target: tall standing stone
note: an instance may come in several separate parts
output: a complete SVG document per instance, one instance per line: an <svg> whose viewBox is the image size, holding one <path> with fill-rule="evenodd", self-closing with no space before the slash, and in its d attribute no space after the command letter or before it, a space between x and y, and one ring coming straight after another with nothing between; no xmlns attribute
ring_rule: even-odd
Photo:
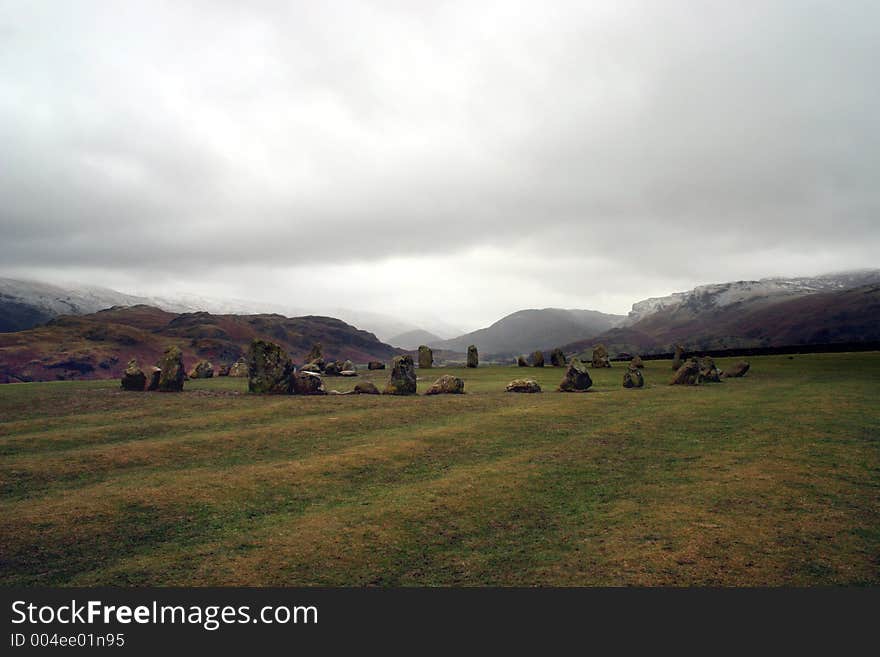
<svg viewBox="0 0 880 657"><path fill-rule="evenodd" d="M157 390L161 392L178 392L182 391L186 374L185 372L181 350L176 346L170 346L165 351L158 364L160 371Z"/></svg>
<svg viewBox="0 0 880 657"><path fill-rule="evenodd" d="M146 376L139 366L136 359L131 359L128 363L121 379L121 389L131 391L144 391L146 384Z"/></svg>
<svg viewBox="0 0 880 657"><path fill-rule="evenodd" d="M534 351L531 356L531 365L534 367L544 367L544 355L542 351Z"/></svg>
<svg viewBox="0 0 880 657"><path fill-rule="evenodd" d="M312 366L308 367L308 371L324 372L325 366L325 362L323 356L321 343L315 343L312 347L307 357L305 366L300 369L306 369L306 366Z"/></svg>
<svg viewBox="0 0 880 657"><path fill-rule="evenodd" d="M384 394L395 395L412 395L416 394L417 382L417 378L414 364L411 356L407 355L393 357L390 378L384 390Z"/></svg>
<svg viewBox="0 0 880 657"><path fill-rule="evenodd" d="M467 368L477 368L478 366L479 360L477 347L474 345L469 345L467 353Z"/></svg>
<svg viewBox="0 0 880 657"><path fill-rule="evenodd" d="M272 342L256 339L251 344L246 357L248 365L248 390L253 393L276 394L286 394L290 392L291 383L290 378L294 371L293 365L286 351L280 346Z"/></svg>
<svg viewBox="0 0 880 657"><path fill-rule="evenodd" d="M418 357L419 367L423 369L431 368L433 365L433 354L431 349L425 345L421 345L418 349Z"/></svg>
<svg viewBox="0 0 880 657"><path fill-rule="evenodd" d="M597 368L610 368L611 366L607 350L603 343L593 347L592 360L592 367Z"/></svg>
<svg viewBox="0 0 880 657"><path fill-rule="evenodd" d="M528 367L528 363L526 358L522 355L519 355L517 359L517 366L520 367Z"/></svg>
<svg viewBox="0 0 880 657"><path fill-rule="evenodd" d="M672 369L678 371L684 362L684 350L683 345L677 344L674 347L674 355L672 365Z"/></svg>

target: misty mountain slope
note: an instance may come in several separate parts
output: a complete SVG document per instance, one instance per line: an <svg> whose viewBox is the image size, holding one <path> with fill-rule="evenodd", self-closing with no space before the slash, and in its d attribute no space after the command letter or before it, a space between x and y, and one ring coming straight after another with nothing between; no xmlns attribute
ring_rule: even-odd
<svg viewBox="0 0 880 657"><path fill-rule="evenodd" d="M618 324L624 317L588 310L547 308L518 311L499 320L490 326L452 339L433 343L429 346L456 352L465 352L470 344L475 344L482 355L516 355L550 347L601 333Z"/></svg>
<svg viewBox="0 0 880 657"><path fill-rule="evenodd" d="M758 296L721 305L700 303L696 300L659 310L632 325L615 328L589 341L579 341L563 346L567 352L577 352L588 349L597 342L603 342L613 351L650 353L670 350L676 342L692 349L716 349L783 346L880 340L880 283L839 291L811 293L779 298Z"/></svg>
<svg viewBox="0 0 880 657"><path fill-rule="evenodd" d="M213 315L205 312L177 314L144 305L129 307L117 307L85 315L66 315L50 320L47 324L24 331L0 334L0 382L106 378L119 378L129 358L137 358L143 367L154 364L167 346L175 344L183 350L185 366L189 369L198 359L206 358L216 366L230 364L243 355L254 338L267 339L282 345L296 362L302 363L314 343L322 342L326 359L350 359L358 363L374 360L388 360L401 351L379 341L372 333L355 328L335 318L315 316L288 318L278 315Z"/></svg>
<svg viewBox="0 0 880 657"><path fill-rule="evenodd" d="M442 342L442 338L430 332L420 329L409 331L388 339L387 342L392 345L407 350L414 350L423 345L428 345L433 343Z"/></svg>

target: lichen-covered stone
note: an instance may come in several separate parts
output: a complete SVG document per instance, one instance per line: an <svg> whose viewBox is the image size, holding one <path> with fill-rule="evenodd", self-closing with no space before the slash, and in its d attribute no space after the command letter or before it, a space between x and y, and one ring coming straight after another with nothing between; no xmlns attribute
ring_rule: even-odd
<svg viewBox="0 0 880 657"><path fill-rule="evenodd" d="M699 360L701 382L721 382L720 374L713 359L708 356L704 356Z"/></svg>
<svg viewBox="0 0 880 657"><path fill-rule="evenodd" d="M200 360L189 373L189 378L193 379L212 378L214 374L213 366L208 360Z"/></svg>
<svg viewBox="0 0 880 657"><path fill-rule="evenodd" d="M425 393L426 395L447 394L463 394L465 383L461 378L451 375L443 375L435 381L429 389Z"/></svg>
<svg viewBox="0 0 880 657"><path fill-rule="evenodd" d="M544 355L542 351L534 351L531 356L531 363L532 367L544 367Z"/></svg>
<svg viewBox="0 0 880 657"><path fill-rule="evenodd" d="M550 357L550 361L552 366L557 367L564 367L567 361L563 351L559 348L554 348L551 352Z"/></svg>
<svg viewBox="0 0 880 657"><path fill-rule="evenodd" d="M387 367L384 362L376 361L370 361L368 364L368 370L383 370Z"/></svg>
<svg viewBox="0 0 880 657"><path fill-rule="evenodd" d="M597 368L610 368L611 366L609 356L606 348L604 344L600 344L593 347L592 358L592 367Z"/></svg>
<svg viewBox="0 0 880 657"><path fill-rule="evenodd" d="M324 374L328 376L338 376L341 370L339 363L336 361L330 361L325 364L324 369ZM306 370L303 368L306 371L314 371L312 370ZM314 368L314 362L312 365Z"/></svg>
<svg viewBox="0 0 880 657"><path fill-rule="evenodd" d="M517 379L508 383L505 389L506 392L523 393L540 393L541 391L540 385L534 380L530 379Z"/></svg>
<svg viewBox="0 0 880 657"><path fill-rule="evenodd" d="M356 367L350 359L346 359L341 366L341 371L356 371Z"/></svg>
<svg viewBox="0 0 880 657"><path fill-rule="evenodd" d="M246 359L248 366L248 388L251 393L272 394L286 394L290 392L291 376L294 370L293 365L286 351L279 345L272 342L257 339L252 342L248 351Z"/></svg>
<svg viewBox="0 0 880 657"><path fill-rule="evenodd" d="M433 352L427 345L421 345L418 349L418 356L419 368L425 369L433 367Z"/></svg>
<svg viewBox="0 0 880 657"><path fill-rule="evenodd" d="M623 378L623 388L640 388L644 387L644 378L640 369L636 366L630 365L624 373Z"/></svg>
<svg viewBox="0 0 880 657"><path fill-rule="evenodd" d="M179 392L183 390L185 376L185 372L181 350L176 346L170 346L165 351L158 364L158 368L161 370L157 387L158 392Z"/></svg>
<svg viewBox="0 0 880 657"><path fill-rule="evenodd" d="M248 377L248 364L246 358L242 357L237 360L229 369L228 375L231 377Z"/></svg>
<svg viewBox="0 0 880 657"><path fill-rule="evenodd" d="M477 368L479 363L479 359L477 347L474 345L469 345L467 352L467 362L466 364L468 368Z"/></svg>
<svg viewBox="0 0 880 657"><path fill-rule="evenodd" d="M670 381L670 385L695 385L701 383L700 370L700 366L695 358L690 358L683 362Z"/></svg>
<svg viewBox="0 0 880 657"><path fill-rule="evenodd" d="M301 395L327 395L323 380L320 374L305 371L298 371L290 375L290 394Z"/></svg>
<svg viewBox="0 0 880 657"><path fill-rule="evenodd" d="M121 379L121 389L131 391L144 391L146 386L146 376L139 366L136 359L131 359L128 363Z"/></svg>
<svg viewBox="0 0 880 657"><path fill-rule="evenodd" d="M385 386L384 394L395 395L412 395L416 394L417 386L417 378L414 364L411 356L407 355L403 355L394 357L389 381Z"/></svg>
<svg viewBox="0 0 880 657"><path fill-rule="evenodd" d="M378 388L371 382L359 382L354 386L353 393L356 394L380 394Z"/></svg>
<svg viewBox="0 0 880 657"><path fill-rule="evenodd" d="M564 376L558 388L559 392L583 392L588 390L593 384L585 363L575 359L569 363Z"/></svg>

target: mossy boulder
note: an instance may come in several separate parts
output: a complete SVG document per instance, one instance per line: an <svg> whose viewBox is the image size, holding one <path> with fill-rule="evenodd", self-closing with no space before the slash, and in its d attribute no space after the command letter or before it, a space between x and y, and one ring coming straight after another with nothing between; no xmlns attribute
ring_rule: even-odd
<svg viewBox="0 0 880 657"><path fill-rule="evenodd" d="M378 395L380 393L377 387L371 382L359 382L354 386L353 393L356 394L373 394Z"/></svg>
<svg viewBox="0 0 880 657"><path fill-rule="evenodd" d="M670 385L695 385L701 383L700 370L700 366L696 359L690 358L683 362L670 381Z"/></svg>
<svg viewBox="0 0 880 657"><path fill-rule="evenodd" d="M550 361L552 366L557 367L564 367L567 362L564 352L559 348L554 348L551 352L550 357Z"/></svg>
<svg viewBox="0 0 880 657"><path fill-rule="evenodd" d="M369 361L368 364L368 370L383 370L387 367L384 362L376 361Z"/></svg>
<svg viewBox="0 0 880 657"><path fill-rule="evenodd" d="M158 392L179 392L183 390L184 382L186 374L185 372L181 350L176 346L170 346L165 351L157 365L161 371L157 385Z"/></svg>
<svg viewBox="0 0 880 657"><path fill-rule="evenodd" d="M534 351L531 356L531 367L544 367L545 362L544 359L544 355L542 351Z"/></svg>
<svg viewBox="0 0 880 657"><path fill-rule="evenodd" d="M356 367L352 361L347 359L341 364L341 371L356 371Z"/></svg>
<svg viewBox="0 0 880 657"><path fill-rule="evenodd" d="M299 371L293 373L290 377L290 394L301 395L326 395L327 393L321 375L316 373L304 371Z"/></svg>
<svg viewBox="0 0 880 657"><path fill-rule="evenodd" d="M131 391L144 391L146 386L147 379L146 376L139 366L136 359L131 359L128 363L121 378L121 389Z"/></svg>
<svg viewBox="0 0 880 657"><path fill-rule="evenodd" d="M639 355L635 355L632 359L630 363L630 367L639 369L644 368L644 364L643 360Z"/></svg>
<svg viewBox="0 0 880 657"><path fill-rule="evenodd" d="M600 344L595 346L594 346L592 354L592 368L610 368L611 366L608 352L604 344Z"/></svg>
<svg viewBox="0 0 880 657"><path fill-rule="evenodd" d="M214 374L213 364L206 360L200 360L189 373L189 379L195 379L212 378Z"/></svg>
<svg viewBox="0 0 880 657"><path fill-rule="evenodd" d="M641 370L637 367L630 365L624 373L623 378L623 388L640 388L644 387L644 378Z"/></svg>
<svg viewBox="0 0 880 657"><path fill-rule="evenodd" d="M248 390L253 393L268 394L286 394L290 392L291 382L291 376L294 370L293 364L286 351L278 344L268 341L257 339L251 343L246 358L248 366Z"/></svg>
<svg viewBox="0 0 880 657"><path fill-rule="evenodd" d="M468 368L477 368L479 363L479 359L477 347L474 345L469 345L467 352L467 362L466 364Z"/></svg>
<svg viewBox="0 0 880 657"><path fill-rule="evenodd" d="M517 359L517 366L520 367L528 367L529 365L525 356L520 355Z"/></svg>
<svg viewBox="0 0 880 657"><path fill-rule="evenodd" d="M465 385L463 379L452 375L443 375L435 381L429 389L425 393L426 395L447 394L463 394Z"/></svg>
<svg viewBox="0 0 880 657"><path fill-rule="evenodd" d="M592 381L587 368L586 364L579 360L573 359L568 365L564 376L557 389L561 392L586 392L592 385Z"/></svg>
<svg viewBox="0 0 880 657"><path fill-rule="evenodd" d="M425 369L433 367L433 352L427 345L421 345L418 349L418 356L419 368Z"/></svg>
<svg viewBox="0 0 880 657"><path fill-rule="evenodd" d="M521 393L541 393L541 386L534 379L515 379L507 384L506 389L505 387L506 392Z"/></svg>
<svg viewBox="0 0 880 657"><path fill-rule="evenodd" d="M384 394L395 395L412 395L416 394L417 388L417 378L415 368L412 357L407 355L393 357L390 378L384 390Z"/></svg>
<svg viewBox="0 0 880 657"><path fill-rule="evenodd" d="M324 374L328 376L338 376L341 371L340 364L336 361L330 361L325 364L324 369ZM312 370L306 370L303 368L306 371L314 371ZM312 365L314 368L314 362Z"/></svg>

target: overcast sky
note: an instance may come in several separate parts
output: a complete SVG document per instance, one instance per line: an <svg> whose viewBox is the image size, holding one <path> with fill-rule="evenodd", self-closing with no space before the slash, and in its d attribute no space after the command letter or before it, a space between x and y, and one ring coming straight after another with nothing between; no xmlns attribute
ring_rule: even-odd
<svg viewBox="0 0 880 657"><path fill-rule="evenodd" d="M880 265L880 3L867 1L709 2L668 0L580 2L170 2L0 1L0 274L102 284L122 291L169 295L180 292L278 302L309 308L351 307L416 318L435 315L465 329L477 328L519 308L557 306L625 313L633 301L711 282L814 273Z"/></svg>

